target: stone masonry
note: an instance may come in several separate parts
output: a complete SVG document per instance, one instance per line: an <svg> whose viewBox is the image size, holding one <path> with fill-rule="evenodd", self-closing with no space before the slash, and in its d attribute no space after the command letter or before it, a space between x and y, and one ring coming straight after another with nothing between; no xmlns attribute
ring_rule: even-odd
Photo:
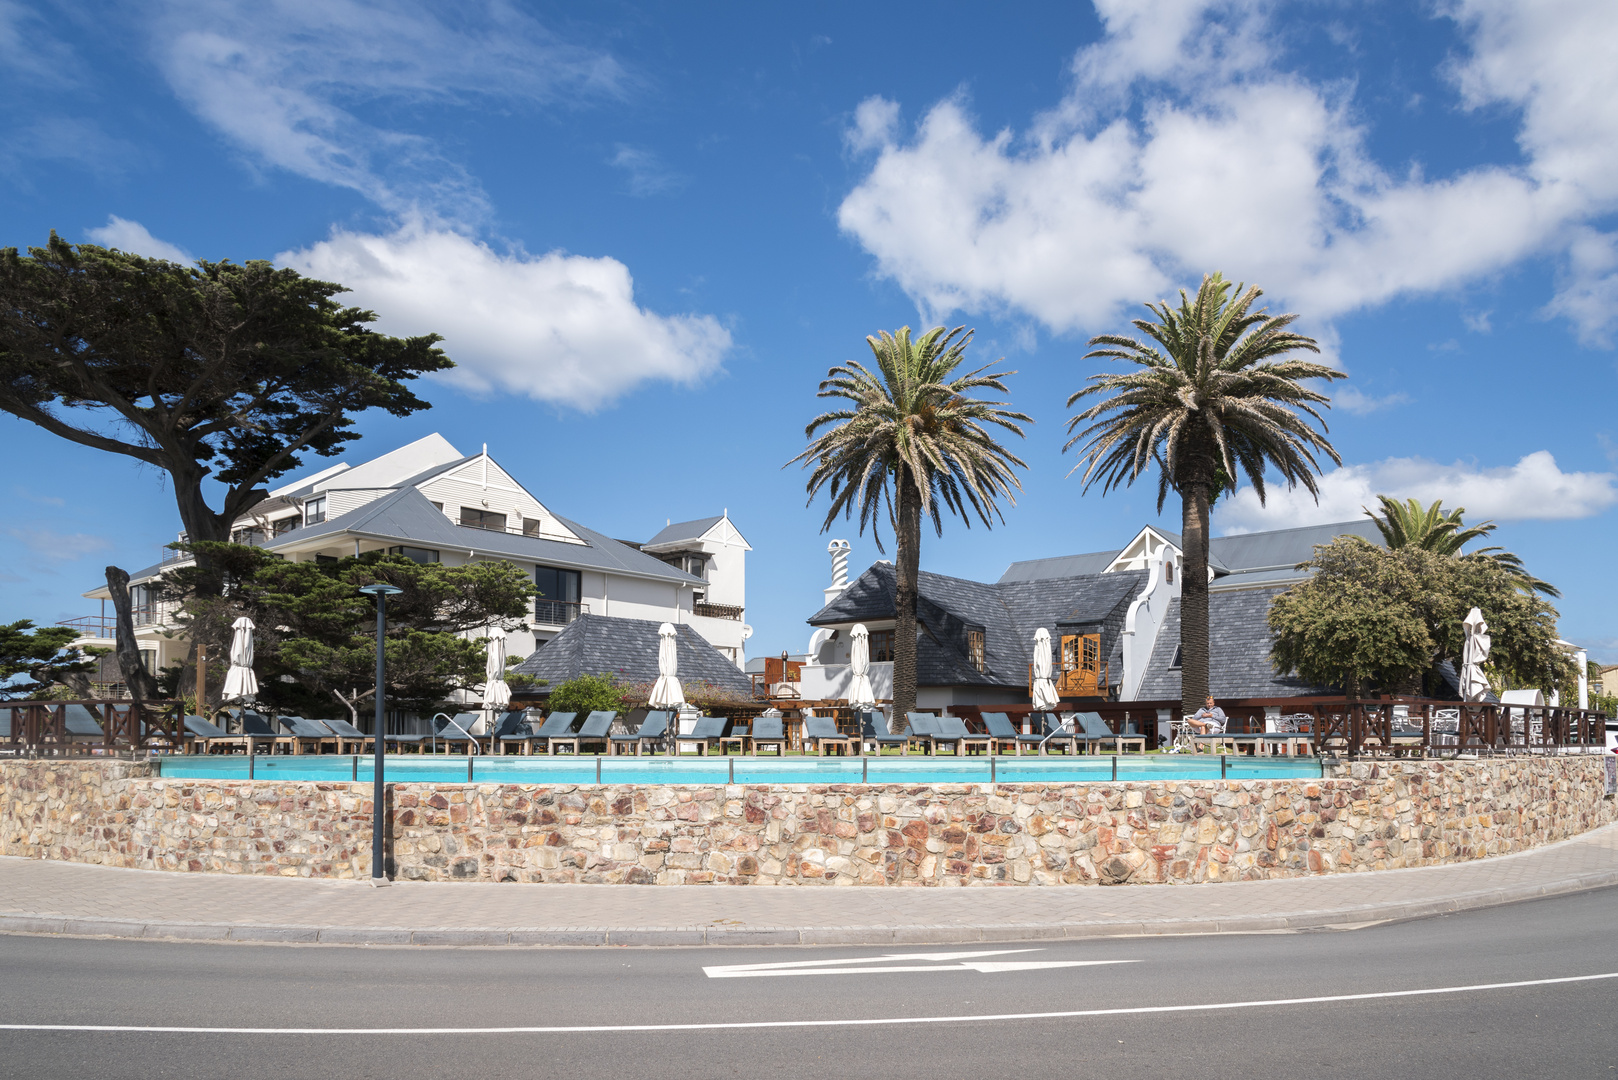
<svg viewBox="0 0 1618 1080"><path fill-rule="evenodd" d="M391 853L396 877L408 880L692 884L935 886L1178 883L1286 877L1462 862L1561 840L1614 820L1614 802L1605 799L1601 759L1593 756L1356 763L1329 779L979 785L841 785L717 786L398 784L391 789ZM101 760L0 762L0 854L160 870L353 879L370 875L371 784L154 778L145 764Z"/></svg>

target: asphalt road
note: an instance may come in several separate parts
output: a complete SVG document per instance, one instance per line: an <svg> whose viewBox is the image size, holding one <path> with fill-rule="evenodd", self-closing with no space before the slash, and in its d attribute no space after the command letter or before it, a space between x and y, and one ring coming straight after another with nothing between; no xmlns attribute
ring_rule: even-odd
<svg viewBox="0 0 1618 1080"><path fill-rule="evenodd" d="M1618 978L1333 1001L1297 1000L1618 974L1618 888L1441 918L1341 932L886 949L459 949L214 945L0 936L0 1025L96 1025L272 1029L256 1031L116 1031L0 1029L0 1076L34 1077L612 1077L963 1077L1434 1077L1618 1077ZM1031 1018L1019 1015L1107 1009L1166 1011ZM785 976L704 970L787 964ZM1086 966L996 969L995 965L1077 964ZM641 1025L695 1025L662 1030L622 1030ZM537 1027L579 1030L493 1031L476 1029Z"/></svg>

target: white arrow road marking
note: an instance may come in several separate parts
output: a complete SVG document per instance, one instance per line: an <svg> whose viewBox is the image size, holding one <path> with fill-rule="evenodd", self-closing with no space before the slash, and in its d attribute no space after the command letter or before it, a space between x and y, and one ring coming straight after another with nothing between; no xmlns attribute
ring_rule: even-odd
<svg viewBox="0 0 1618 1080"><path fill-rule="evenodd" d="M1120 960L1084 961L987 961L977 958L1041 951L1036 948L964 952L888 954L863 958L805 961L750 965L707 966L702 969L709 978L779 977L783 976L958 971L976 971L984 973L1090 966L1137 962ZM917 960L935 961L928 965L896 964L891 962ZM884 964L893 965L880 967L857 967L850 965ZM949 960L963 960L955 965L940 963Z"/></svg>

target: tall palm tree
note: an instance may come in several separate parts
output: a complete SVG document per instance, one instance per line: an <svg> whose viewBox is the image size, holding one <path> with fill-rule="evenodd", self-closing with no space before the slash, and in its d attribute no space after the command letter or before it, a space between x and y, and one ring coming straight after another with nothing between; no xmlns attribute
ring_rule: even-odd
<svg viewBox="0 0 1618 1080"><path fill-rule="evenodd" d="M1208 527L1211 496L1224 484L1244 475L1264 502L1266 468L1273 468L1290 487L1301 484L1318 499L1316 451L1341 464L1316 405L1330 406L1328 397L1303 385L1304 380L1342 378L1342 373L1320 363L1279 357L1298 350L1320 351L1313 339L1288 330L1296 315L1272 316L1252 305L1263 294L1258 287L1234 286L1217 272L1204 277L1194 300L1182 289L1177 310L1164 301L1146 305L1156 318L1131 320L1148 341L1117 335L1097 335L1086 358L1106 357L1138 365L1133 371L1090 376L1090 385L1070 396L1068 406L1095 395L1110 395L1070 419L1068 449L1087 439L1081 455L1086 490L1099 481L1104 492L1133 483L1154 463L1159 469L1158 511L1171 489L1181 496L1184 555L1181 607L1182 703L1201 703L1209 687L1208 609ZM1320 424L1318 432L1300 412Z"/></svg>
<svg viewBox="0 0 1618 1080"><path fill-rule="evenodd" d="M1362 507L1380 531L1388 548L1416 547L1442 555L1461 556L1465 544L1490 536L1498 526L1491 520L1469 526L1463 522L1464 506L1444 512L1439 499L1424 508L1415 497L1401 501L1386 495L1377 495L1382 514ZM1551 597L1560 598L1560 592L1550 584L1531 575L1518 556L1496 545L1467 552L1468 557L1491 559L1504 568L1525 592L1539 592Z"/></svg>
<svg viewBox="0 0 1618 1080"><path fill-rule="evenodd" d="M821 531L829 529L840 514L849 519L857 506L861 534L869 523L881 550L878 514L885 506L897 547L893 701L896 718L914 709L916 696L916 603L922 514L928 514L939 536L945 510L970 524L973 513L988 527L1003 516L998 505L1001 497L1014 504L1020 485L1012 470L1026 464L994 440L989 424L1023 436L1019 423L1032 419L995 402L965 396L976 389L1008 393L1002 379L1015 371L985 372L990 364L955 377L973 332L939 326L912 340L910 327L866 337L875 359L875 371L858 362L832 367L817 396L843 399L852 404L819 415L805 427L808 448L792 460L814 468L806 485L810 502L826 487L832 500Z"/></svg>

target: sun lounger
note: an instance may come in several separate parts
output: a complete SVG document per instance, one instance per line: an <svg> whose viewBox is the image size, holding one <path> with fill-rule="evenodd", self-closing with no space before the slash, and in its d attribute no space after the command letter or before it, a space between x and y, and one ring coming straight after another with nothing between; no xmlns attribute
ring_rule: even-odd
<svg viewBox="0 0 1618 1080"><path fill-rule="evenodd" d="M723 738L730 721L723 717L702 716L697 719L691 732L680 738L697 742L699 755L706 756L713 748L717 742Z"/></svg>
<svg viewBox="0 0 1618 1080"><path fill-rule="evenodd" d="M578 722L578 713L573 711L556 711L549 714L537 728L530 724L532 733L525 738L515 737L510 740L522 744L523 755L531 755L536 747L548 754L550 741L554 737L569 735L576 729Z"/></svg>
<svg viewBox="0 0 1618 1080"><path fill-rule="evenodd" d="M1098 712L1091 711L1074 714L1075 739L1082 745L1093 752L1099 753L1110 746L1115 752L1123 750L1127 746L1137 747L1140 752L1145 751L1145 737L1133 732L1115 733Z"/></svg>
<svg viewBox="0 0 1618 1080"><path fill-rule="evenodd" d="M981 717L988 731L989 749L991 755L1005 752L1005 747L1010 746L1014 753L1020 754L1020 746L1018 742L1019 733L1006 714L998 712L984 712Z"/></svg>
<svg viewBox="0 0 1618 1080"><path fill-rule="evenodd" d="M647 743L654 743L660 746L667 740L669 721L672 713L666 711L650 711L646 715L635 733L615 734L610 737L609 755L617 755L621 749L626 750L632 749L635 756L640 756L645 748L650 753Z"/></svg>
<svg viewBox="0 0 1618 1080"><path fill-rule="evenodd" d="M1060 746L1065 753L1071 754L1082 749L1083 743L1077 732L1077 721L1066 722L1058 714L1051 712L1031 714L1032 726L1037 732L1043 724L1043 733L1039 745L1039 753L1047 755L1053 746Z"/></svg>
<svg viewBox="0 0 1618 1080"><path fill-rule="evenodd" d="M938 718L936 722L937 730L933 737L934 751L938 752L943 746L949 746L953 755L962 756L964 752L963 740L970 738L970 734L961 718L947 715Z"/></svg>
<svg viewBox="0 0 1618 1080"><path fill-rule="evenodd" d="M374 737L359 730L349 720L335 719L328 719L321 722L339 738L339 753L359 753L369 748L374 748Z"/></svg>
<svg viewBox="0 0 1618 1080"><path fill-rule="evenodd" d="M876 746L876 751L879 755L884 747L898 747L902 755L908 755L908 734L894 734L889 732L886 718L880 711L863 711L860 715L862 747L864 742L873 742Z"/></svg>
<svg viewBox="0 0 1618 1080"><path fill-rule="evenodd" d="M64 728L68 742L105 742L105 734L99 719L88 707L78 704L69 704L64 707Z"/></svg>
<svg viewBox="0 0 1618 1080"><path fill-rule="evenodd" d="M187 736L194 746L200 744L204 753L228 752L236 748L245 748L245 738L228 733L204 717L193 715L188 715L183 719Z"/></svg>
<svg viewBox="0 0 1618 1080"><path fill-rule="evenodd" d="M751 752L756 755L763 746L775 746L777 756L783 756L786 750L787 742L784 730L784 723L782 717L766 717L760 716L753 722L751 735L749 740Z"/></svg>
<svg viewBox="0 0 1618 1080"><path fill-rule="evenodd" d="M265 717L255 712L244 711L239 717L243 735L253 741L254 752L265 752L259 747L267 747L272 754L278 746L292 752L295 740L290 736L277 732Z"/></svg>
<svg viewBox="0 0 1618 1080"><path fill-rule="evenodd" d="M980 755L989 753L992 740L990 735L971 732L967 727L964 719L957 717L942 717L939 722L946 735L958 741L957 754L971 754L975 748Z"/></svg>
<svg viewBox="0 0 1618 1080"><path fill-rule="evenodd" d="M529 737L531 730L527 718L527 710L510 710L502 716L489 737L489 754L498 754L502 752L506 743L516 743L525 741Z"/></svg>
<svg viewBox="0 0 1618 1080"><path fill-rule="evenodd" d="M439 745L443 744L446 751L452 753L457 745L466 746L468 754L474 753L478 744L476 736L472 735L471 728L476 725L481 717L477 712L463 712L451 717L439 712L432 719L432 733L426 737L426 741L433 751L438 752Z"/></svg>
<svg viewBox="0 0 1618 1080"><path fill-rule="evenodd" d="M809 716L804 720L804 739L806 744L812 744L819 756L825 756L830 747L838 747L843 755L852 754L856 740L841 733L831 717Z"/></svg>
<svg viewBox="0 0 1618 1080"><path fill-rule="evenodd" d="M610 728L617 716L616 711L592 711L576 732L552 737L548 741L548 753L555 754L560 747L569 746L575 754L583 754L585 746L593 744L601 747L601 752L605 753L610 746Z"/></svg>
<svg viewBox="0 0 1618 1080"><path fill-rule="evenodd" d="M907 738L911 745L919 747L925 755L935 752L933 737L938 733L937 716L931 713L911 712L906 715L907 727Z"/></svg>
<svg viewBox="0 0 1618 1080"><path fill-rule="evenodd" d="M337 736L323 724L296 716L283 716L278 718L278 722L285 734L290 738L292 750L296 754L303 754L312 748L315 753L320 753L323 747L330 746L335 753L339 742Z"/></svg>

